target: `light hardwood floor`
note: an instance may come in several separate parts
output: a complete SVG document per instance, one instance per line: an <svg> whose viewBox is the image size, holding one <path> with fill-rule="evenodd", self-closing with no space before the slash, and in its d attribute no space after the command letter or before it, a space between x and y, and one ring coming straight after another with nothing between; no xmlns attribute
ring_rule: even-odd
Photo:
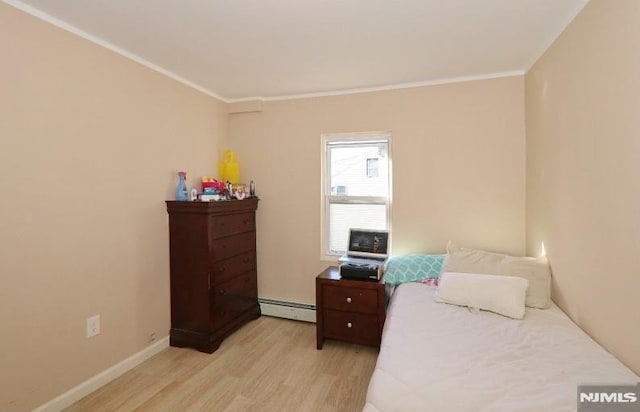
<svg viewBox="0 0 640 412"><path fill-rule="evenodd" d="M65 411L213 411L361 411L364 405L367 387L377 359L377 348L326 340L322 350L316 350L315 324L262 316L257 320L248 323L225 340L217 351L210 355L185 348L168 348L70 407Z"/></svg>

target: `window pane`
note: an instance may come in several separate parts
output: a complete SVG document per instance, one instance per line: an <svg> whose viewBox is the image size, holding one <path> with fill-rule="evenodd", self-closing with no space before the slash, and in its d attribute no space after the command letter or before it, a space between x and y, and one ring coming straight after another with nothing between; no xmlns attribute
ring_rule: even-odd
<svg viewBox="0 0 640 412"><path fill-rule="evenodd" d="M329 253L344 253L347 249L349 229L353 228L383 230L387 230L386 205L368 204L329 204Z"/></svg>
<svg viewBox="0 0 640 412"><path fill-rule="evenodd" d="M378 166L378 158L371 158L367 159L367 176L371 178L372 177L379 177Z"/></svg>
<svg viewBox="0 0 640 412"><path fill-rule="evenodd" d="M330 147L330 181L331 195L344 196L374 196L389 197L388 170L388 143L372 143L371 144L338 146Z"/></svg>

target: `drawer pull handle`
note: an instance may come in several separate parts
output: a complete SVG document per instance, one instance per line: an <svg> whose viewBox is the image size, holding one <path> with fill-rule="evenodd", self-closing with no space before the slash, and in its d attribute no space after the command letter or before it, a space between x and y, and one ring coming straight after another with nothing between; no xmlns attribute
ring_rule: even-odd
<svg viewBox="0 0 640 412"><path fill-rule="evenodd" d="M226 290L222 289L220 289L219 292L219 294L224 295L226 295Z"/></svg>
<svg viewBox="0 0 640 412"><path fill-rule="evenodd" d="M218 270L221 274L222 273L226 271L226 267L222 266L221 267L220 266Z"/></svg>
<svg viewBox="0 0 640 412"><path fill-rule="evenodd" d="M352 326L353 326L351 322L348 322L346 326L348 327L346 328L352 328Z"/></svg>
<svg viewBox="0 0 640 412"><path fill-rule="evenodd" d="M346 300L347 303L351 303L352 302L352 298L351 297L347 297Z"/></svg>

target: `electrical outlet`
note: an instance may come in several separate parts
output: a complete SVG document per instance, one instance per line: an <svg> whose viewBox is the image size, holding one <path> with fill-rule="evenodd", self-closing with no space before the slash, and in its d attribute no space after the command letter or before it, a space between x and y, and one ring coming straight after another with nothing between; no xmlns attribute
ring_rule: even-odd
<svg viewBox="0 0 640 412"><path fill-rule="evenodd" d="M86 326L87 338L93 337L99 334L100 334L100 315L97 315L87 318Z"/></svg>

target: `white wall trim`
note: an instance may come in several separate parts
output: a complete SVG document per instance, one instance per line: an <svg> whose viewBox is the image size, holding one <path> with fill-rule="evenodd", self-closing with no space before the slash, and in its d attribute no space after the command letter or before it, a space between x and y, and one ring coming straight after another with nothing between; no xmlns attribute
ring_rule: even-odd
<svg viewBox="0 0 640 412"><path fill-rule="evenodd" d="M238 102L248 100L260 99L266 101L272 101L300 99L364 93L395 90L409 88L432 86L447 84L481 80L486 80L505 77L522 76L527 72L524 70L514 70L516 71L501 72L477 75L462 76L449 78L445 78L419 82L405 83L382 86L341 90L313 93L266 97L255 97L236 99L228 99L227 102Z"/></svg>
<svg viewBox="0 0 640 412"><path fill-rule="evenodd" d="M359 88L313 93L263 97L259 96L238 98L226 98L202 86L190 81L139 56L85 31L18 0L0 0L24 12L105 48L185 85L226 103L234 103L254 100L273 101L312 98L394 90L400 89L438 85L471 81L524 75L528 69L493 73L445 78L419 82L395 84L372 87Z"/></svg>
<svg viewBox="0 0 640 412"><path fill-rule="evenodd" d="M229 103L229 101L216 93L186 79L147 60L92 34L88 33L81 29L48 14L36 8L17 0L0 0L1 1L44 21L64 30L72 33L82 38L105 48L122 56L170 78L187 86L219 100Z"/></svg>
<svg viewBox="0 0 640 412"><path fill-rule="evenodd" d="M166 336L148 347L78 385L66 392L35 409L34 412L57 412L69 406L91 393L140 364L154 355L169 347L169 336Z"/></svg>
<svg viewBox="0 0 640 412"><path fill-rule="evenodd" d="M314 305L307 305L290 302L277 301L268 299L261 299L259 301L262 315L282 318L303 321L314 323L316 322L316 311Z"/></svg>

